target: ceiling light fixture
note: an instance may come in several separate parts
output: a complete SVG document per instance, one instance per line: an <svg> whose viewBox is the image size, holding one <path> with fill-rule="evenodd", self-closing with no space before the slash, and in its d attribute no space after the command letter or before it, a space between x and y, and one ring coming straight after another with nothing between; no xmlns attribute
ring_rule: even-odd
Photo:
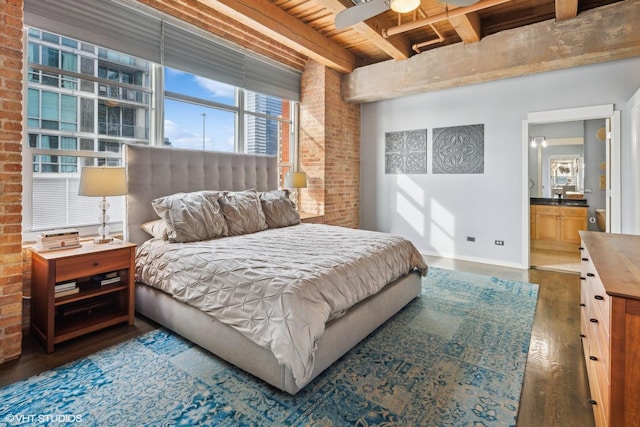
<svg viewBox="0 0 640 427"><path fill-rule="evenodd" d="M401 13L407 13L412 11L416 9L420 6L420 0L390 0L390 7L394 12Z"/></svg>

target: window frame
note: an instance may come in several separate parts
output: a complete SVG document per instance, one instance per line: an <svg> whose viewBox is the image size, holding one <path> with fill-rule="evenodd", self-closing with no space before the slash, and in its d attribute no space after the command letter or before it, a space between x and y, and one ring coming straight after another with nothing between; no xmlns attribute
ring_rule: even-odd
<svg viewBox="0 0 640 427"><path fill-rule="evenodd" d="M28 101L23 104L23 125L24 131L23 150L23 241L32 242L42 229L33 229L33 211L32 194L34 178L33 155L68 157L76 157L78 172L82 166L79 158L103 159L111 165L122 161L122 152L99 151L101 144L134 139L152 146L162 146L164 141L164 105L166 99L191 103L235 113L234 140L234 152L244 153L246 144L245 137L245 121L250 116L289 124L288 146L289 160L283 161L282 137L278 136L279 140L276 153L281 187L285 171L297 170L299 125L299 101L267 95L281 100L289 105L288 118L252 111L245 109L245 96L247 92L261 93L235 86L235 105L212 101L165 90L164 65L148 61L149 82L147 87L121 82L121 76L116 80L99 77L99 61L109 59L100 57L101 49L107 52L116 51L112 47L104 48L98 45L25 25L24 36L25 46L29 46L31 28L42 33L51 33L58 36L61 41L58 47L48 45L42 37L39 42L38 61L42 63L42 47L47 46L58 50L58 62L62 61L63 47L68 47L76 56L76 66L82 68L84 57L97 61L92 75L29 62L31 48L25 49L23 65L24 99L28 99L29 89L38 89L38 116L39 123L38 132L29 132ZM115 85L122 90L138 91L149 96L149 104L139 103L126 99L125 103L138 104L147 108L147 138L132 138L100 134L99 111L101 103L110 97L100 95L100 84L108 88ZM51 129L46 132L42 126L42 92L54 89L60 106L62 95L69 94L76 97L76 131L61 130L62 114L60 109L58 130ZM55 135L59 138L59 148L62 144L62 138L72 134L76 139L76 150L37 148L29 147L31 133ZM82 102L84 98L97 100L93 113L93 132L81 132L84 121L82 113ZM95 224L76 227L82 236L96 234L97 218ZM43 85L42 76L46 74L57 75L59 86ZM81 90L81 80L87 80L96 84L93 93ZM109 225L116 233L122 231L124 222L114 222ZM94 151L80 149L84 142L92 139ZM30 82L34 70L41 78L36 82ZM70 77L76 84L69 87L59 82L68 81ZM76 47L63 44L62 40L70 40L77 43ZM90 44L95 50L89 53L83 48ZM118 56L134 57L118 50ZM59 175L72 175L72 173L58 171ZM194 75L191 71L178 70Z"/></svg>

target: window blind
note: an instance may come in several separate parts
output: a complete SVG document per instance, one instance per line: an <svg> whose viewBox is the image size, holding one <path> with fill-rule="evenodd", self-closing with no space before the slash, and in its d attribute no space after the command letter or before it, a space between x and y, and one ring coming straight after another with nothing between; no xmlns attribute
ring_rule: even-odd
<svg viewBox="0 0 640 427"><path fill-rule="evenodd" d="M299 101L301 73L244 48L219 39L197 28L137 2L116 0L25 0L24 7L26 25L74 38L90 43L239 87L277 97Z"/></svg>
<svg viewBox="0 0 640 427"><path fill-rule="evenodd" d="M109 49L115 50L157 63L161 63L161 20L159 16L152 16L113 1L95 0L25 0L24 4L25 24L30 26L90 43Z"/></svg>

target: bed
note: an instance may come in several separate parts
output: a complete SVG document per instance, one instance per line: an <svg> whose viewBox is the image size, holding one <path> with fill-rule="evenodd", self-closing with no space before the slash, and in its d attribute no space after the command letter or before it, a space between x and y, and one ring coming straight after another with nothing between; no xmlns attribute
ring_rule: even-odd
<svg viewBox="0 0 640 427"><path fill-rule="evenodd" d="M207 152L132 145L126 145L125 153L129 190L126 200L126 239L139 245L136 260L136 311L277 388L294 395L360 341L421 293L421 275L426 274L426 263L409 242L386 234L315 224L300 224L283 227L271 227L251 233L232 233L233 224L229 221L225 232L231 236L202 241L167 243L166 235L153 237L141 227L158 221L158 202L178 193L186 193L208 198L217 190L227 198L252 192L266 196L276 192L278 184L276 158L267 156ZM205 281L226 277L235 283L233 298L244 298L242 303L227 303L223 306L211 296L223 293L204 286ZM401 247L408 256L389 256L384 251L392 245ZM341 255L354 250L354 265L342 264ZM306 290L292 291L290 281L309 283ZM252 279L249 285L244 278L258 273L268 275L268 279ZM238 277L234 276L239 259L247 266ZM174 286L176 276L184 276L185 288ZM382 270L382 264L395 257L399 260L389 261L391 271ZM381 252L362 255L370 247L380 248ZM263 293L258 300L249 293L257 290ZM209 257L224 261L217 267ZM338 294L343 294L347 302L339 301ZM325 319L319 326L315 321L319 317ZM231 289L223 284L219 289Z"/></svg>

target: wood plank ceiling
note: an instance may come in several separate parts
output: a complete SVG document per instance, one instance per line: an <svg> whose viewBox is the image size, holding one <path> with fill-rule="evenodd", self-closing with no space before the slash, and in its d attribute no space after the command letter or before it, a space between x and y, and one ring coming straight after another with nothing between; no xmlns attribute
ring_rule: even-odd
<svg viewBox="0 0 640 427"><path fill-rule="evenodd" d="M400 15L390 10L361 23L338 31L334 24L336 14L353 5L352 0L199 0L212 8L229 17L263 33L268 37L340 72L347 73L358 67L390 60L403 60L424 51L458 43L476 43L488 35L552 19L559 21L572 18L584 11L621 1L617 0L481 0L474 5L466 8L457 8L437 0L422 0L418 11Z"/></svg>

